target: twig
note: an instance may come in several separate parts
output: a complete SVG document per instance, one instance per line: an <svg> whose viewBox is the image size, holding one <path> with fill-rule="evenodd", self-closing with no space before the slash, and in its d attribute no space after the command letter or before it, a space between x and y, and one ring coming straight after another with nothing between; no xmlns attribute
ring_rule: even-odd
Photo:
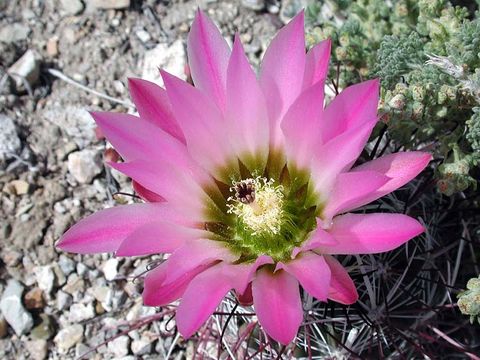
<svg viewBox="0 0 480 360"><path fill-rule="evenodd" d="M168 351L165 359L168 360L170 357L176 344L180 337L180 333L177 333L177 334L174 339Z"/></svg>
<svg viewBox="0 0 480 360"><path fill-rule="evenodd" d="M56 69L50 68L46 70L52 75L60 79L85 91L93 94L100 97L108 100L112 102L118 103L127 107L134 108L136 107L128 101L123 100L112 97L108 95L95 90L91 89L86 86L75 81Z"/></svg>

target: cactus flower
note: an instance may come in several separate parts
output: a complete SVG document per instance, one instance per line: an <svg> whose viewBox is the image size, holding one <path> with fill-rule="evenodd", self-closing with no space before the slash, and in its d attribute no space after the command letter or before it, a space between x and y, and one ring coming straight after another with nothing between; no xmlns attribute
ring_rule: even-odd
<svg viewBox="0 0 480 360"><path fill-rule="evenodd" d="M359 298L354 283L335 255L380 253L398 247L425 230L418 221L403 214L350 212L406 184L426 167L431 157L423 152L406 152L391 154L352 168L377 122L379 80L371 80L347 87L324 108L324 85L327 73L331 43L327 39L305 52L304 15L300 13L278 33L265 53L258 76L250 65L237 35L231 49L211 20L199 10L192 25L188 40L188 60L194 86L161 70L165 89L144 80L130 78L129 89L140 116L115 113L92 113L102 132L120 154L124 162L109 162L110 166L132 178L134 189L145 202L114 207L96 213L80 221L66 232L57 244L58 249L78 253L114 252L118 256L145 256L153 254L170 254L162 264L149 271L145 277L143 297L145 305L162 306L180 299L176 315L177 328L184 337L191 337L211 315L230 290L240 299L251 299L259 321L270 337L284 344L294 340L303 317L300 289L321 301L331 300L344 304L352 304Z"/></svg>

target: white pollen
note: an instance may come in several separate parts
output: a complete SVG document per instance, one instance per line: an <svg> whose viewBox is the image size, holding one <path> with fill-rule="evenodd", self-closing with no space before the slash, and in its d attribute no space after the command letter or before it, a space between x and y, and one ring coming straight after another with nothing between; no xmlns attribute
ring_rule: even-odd
<svg viewBox="0 0 480 360"><path fill-rule="evenodd" d="M250 203L243 203L233 196L226 199L232 203L228 205L228 213L232 213L238 216L245 225L252 231L252 235L257 235L262 233L279 234L282 223L284 201L283 188L281 185L275 187L273 179L268 180L262 177L258 177L254 179L248 179L238 182L234 182L231 191L234 192L238 185L247 184L253 184L255 192L255 200Z"/></svg>

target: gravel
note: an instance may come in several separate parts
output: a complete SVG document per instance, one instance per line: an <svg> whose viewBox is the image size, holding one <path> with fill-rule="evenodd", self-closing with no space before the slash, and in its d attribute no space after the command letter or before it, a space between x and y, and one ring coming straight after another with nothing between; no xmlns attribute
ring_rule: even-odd
<svg viewBox="0 0 480 360"><path fill-rule="evenodd" d="M0 166L5 160L13 155L18 154L21 147L21 141L18 135L15 125L13 121L10 117L0 114L0 129L2 129L0 132Z"/></svg>
<svg viewBox="0 0 480 360"><path fill-rule="evenodd" d="M0 258L3 266L0 275L0 359L72 359L95 347L94 359L156 359L164 357L174 338L161 336L174 326L175 321L167 318L131 331L104 346L96 347L128 326L133 326L144 317L154 315L159 309L142 306L142 277L134 282L131 278L141 275L154 258L116 259L113 254L93 255L70 254L54 249L58 239L73 223L98 210L135 201L129 196L112 195L117 192L132 193L131 181L103 165L103 153L111 145L105 142L89 112L96 111L134 112L128 94L128 77L142 77L163 85L157 68L162 68L180 78L187 79L186 40L190 24L199 5L219 24L229 44L238 31L250 59L255 65L281 23L273 8L281 4L275 0L261 1L176 0L170 1L86 0L0 1L0 152L0 201L1 235ZM187 345L181 341L173 350L172 359L185 358Z"/></svg>
<svg viewBox="0 0 480 360"><path fill-rule="evenodd" d="M22 294L25 288L17 281L12 279L8 281L7 287L4 291L0 301L0 309L6 321L13 329L18 336L28 332L33 326L33 320L32 316L24 307L22 303Z"/></svg>

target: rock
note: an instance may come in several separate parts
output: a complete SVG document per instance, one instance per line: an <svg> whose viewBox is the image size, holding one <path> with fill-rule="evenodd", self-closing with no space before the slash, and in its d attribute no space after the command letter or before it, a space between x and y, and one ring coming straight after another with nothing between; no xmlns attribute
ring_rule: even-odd
<svg viewBox="0 0 480 360"><path fill-rule="evenodd" d="M263 0L242 0L241 3L244 7L256 11L263 10L265 6L265 1Z"/></svg>
<svg viewBox="0 0 480 360"><path fill-rule="evenodd" d="M99 175L102 171L103 167L102 166L100 155L97 151L89 149L79 151L75 152L68 155L68 169L77 182L84 184L92 183L91 182L95 176Z"/></svg>
<svg viewBox="0 0 480 360"><path fill-rule="evenodd" d="M8 267L13 267L17 265L20 261L22 257L22 253L19 251L9 248L7 248L2 251L2 259L5 264Z"/></svg>
<svg viewBox="0 0 480 360"><path fill-rule="evenodd" d="M84 8L84 4L79 0L60 0L60 4L63 10L63 11L69 15L76 15L80 14L83 10Z"/></svg>
<svg viewBox="0 0 480 360"><path fill-rule="evenodd" d="M308 5L309 0L283 0L282 3L280 10L279 16L281 21L285 24L286 24L296 15L303 9L305 9Z"/></svg>
<svg viewBox="0 0 480 360"><path fill-rule="evenodd" d="M155 314L157 310L153 307L147 306L143 306L143 301L142 303L141 298L138 298L138 300L135 305L130 308L125 318L128 321L133 321L138 319L142 317L151 316Z"/></svg>
<svg viewBox="0 0 480 360"><path fill-rule="evenodd" d="M27 292L24 297L25 307L30 310L35 309L40 309L44 307L45 306L45 302L43 296L43 292L41 288L36 287Z"/></svg>
<svg viewBox="0 0 480 360"><path fill-rule="evenodd" d="M41 322L40 324L33 328L31 332L31 336L33 339L40 340L47 340L51 338L53 334L54 329L53 326L52 321L48 315L44 314L40 314Z"/></svg>
<svg viewBox="0 0 480 360"><path fill-rule="evenodd" d="M45 235L44 231L50 220L46 215L46 211L42 204L35 204L31 203L26 205L26 207L17 210L17 216L18 216L12 226L12 233L10 234L10 238L13 245L24 250L29 250L39 245ZM27 212L29 213L23 213L22 211Z"/></svg>
<svg viewBox="0 0 480 360"><path fill-rule="evenodd" d="M161 86L164 86L163 81L158 70L160 68L182 79L186 79L185 73L186 55L183 42L181 40L177 40L170 45L164 43L160 43L154 48L145 52L143 64L142 78L156 83Z"/></svg>
<svg viewBox="0 0 480 360"><path fill-rule="evenodd" d="M91 348L82 343L78 343L76 346L75 351L75 355L77 359L85 358L82 356L89 351L90 349Z"/></svg>
<svg viewBox="0 0 480 360"><path fill-rule="evenodd" d="M80 322L86 320L93 318L95 315L95 311L93 306L92 303L87 304L85 304L76 303L71 306L69 310L69 314L68 318L69 322L74 323Z"/></svg>
<svg viewBox="0 0 480 360"><path fill-rule="evenodd" d="M33 86L37 81L39 77L40 73L40 61L37 59L38 55L32 50L28 50L7 70L14 80L15 85L17 92L25 91L26 87L25 80L29 86Z"/></svg>
<svg viewBox="0 0 480 360"><path fill-rule="evenodd" d="M8 323L13 329L18 336L28 332L33 327L33 319L31 314L27 312L22 303L23 286L16 280L12 279L8 281L8 282L0 301L0 308L3 315Z"/></svg>
<svg viewBox="0 0 480 360"><path fill-rule="evenodd" d="M142 28L142 29L137 30L135 33L136 35L142 43L146 44L147 43L151 40L151 36L150 35L146 30Z"/></svg>
<svg viewBox="0 0 480 360"><path fill-rule="evenodd" d="M85 287L85 283L83 279L79 277L78 276L78 275L74 273L69 276L67 280L67 284L63 287L63 290L67 293L71 295L78 292L83 292Z"/></svg>
<svg viewBox="0 0 480 360"><path fill-rule="evenodd" d="M81 263L77 263L76 268L76 272L79 276L83 277L89 269L88 268L86 265L80 262Z"/></svg>
<svg viewBox="0 0 480 360"><path fill-rule="evenodd" d="M132 342L131 347L133 354L138 356L140 355L144 355L149 354L152 350L152 343L151 339L142 336L141 338Z"/></svg>
<svg viewBox="0 0 480 360"><path fill-rule="evenodd" d="M61 290L57 292L57 309L59 310L63 310L70 306L71 305L73 300L71 295L68 294Z"/></svg>
<svg viewBox="0 0 480 360"><path fill-rule="evenodd" d="M116 258L112 258L108 260L107 260L102 269L104 273L105 277L106 280L110 281L114 280L118 272L117 268L118 266L118 261Z"/></svg>
<svg viewBox="0 0 480 360"><path fill-rule="evenodd" d="M15 23L11 24L4 25L0 30L0 42L13 43L21 41L26 40L30 33L30 29L24 25L20 23Z"/></svg>
<svg viewBox="0 0 480 360"><path fill-rule="evenodd" d="M0 113L0 163L4 161L11 156L8 154L17 154L21 147L21 142L17 134L16 128L14 123L12 119Z"/></svg>
<svg viewBox="0 0 480 360"><path fill-rule="evenodd" d="M130 7L130 0L88 0L88 6L91 7L98 9L124 9Z"/></svg>
<svg viewBox="0 0 480 360"><path fill-rule="evenodd" d="M53 263L52 265L52 269L54 273L55 277L54 286L59 287L63 286L66 282L66 278L65 274L61 268L60 267L58 263ZM59 225L54 222L54 226L59 226ZM57 235L55 232L54 236L57 237Z"/></svg>
<svg viewBox="0 0 480 360"><path fill-rule="evenodd" d="M113 290L106 286L96 286L91 290L92 294L94 297L98 302L98 304L101 304L103 310L109 311L112 309L111 306L113 295Z"/></svg>
<svg viewBox="0 0 480 360"><path fill-rule="evenodd" d="M57 36L54 36L48 39L46 47L47 55L51 57L54 57L58 55L58 40L59 40Z"/></svg>
<svg viewBox="0 0 480 360"><path fill-rule="evenodd" d="M47 265L45 266L39 266L34 268L34 272L37 283L40 289L44 291L48 294L49 294L53 287L55 279L55 276L51 266Z"/></svg>
<svg viewBox="0 0 480 360"><path fill-rule="evenodd" d="M30 188L30 184L25 181L21 180L13 180L6 184L3 190L5 192L12 195L23 195L28 193Z"/></svg>
<svg viewBox="0 0 480 360"><path fill-rule="evenodd" d="M114 309L121 307L125 302L127 298L127 294L121 289L117 289L119 290L115 290L113 295L112 298L112 302L111 307Z"/></svg>
<svg viewBox="0 0 480 360"><path fill-rule="evenodd" d="M68 276L71 273L75 270L75 262L64 254L61 254L59 258L58 263L60 267L64 274Z"/></svg>
<svg viewBox="0 0 480 360"><path fill-rule="evenodd" d="M108 350L116 356L114 357L122 357L127 355L129 351L130 338L126 335L122 335L113 340L108 343Z"/></svg>
<svg viewBox="0 0 480 360"><path fill-rule="evenodd" d="M0 338L3 338L7 336L8 332L8 326L6 321L4 317L0 315Z"/></svg>
<svg viewBox="0 0 480 360"><path fill-rule="evenodd" d="M54 341L58 348L61 353L66 353L70 348L74 346L78 343L83 339L83 326L79 324L74 324L59 331L57 335L55 336Z"/></svg>
<svg viewBox="0 0 480 360"><path fill-rule="evenodd" d="M68 106L64 107L57 104L43 112L43 118L56 125L72 139L79 148L84 148L92 142L95 138L95 122L88 112L88 111L83 108L72 106Z"/></svg>
<svg viewBox="0 0 480 360"><path fill-rule="evenodd" d="M47 355L47 341L45 340L33 340L31 341L27 341L26 344L26 349L27 351L30 355L30 359L37 360L41 360L46 359Z"/></svg>

